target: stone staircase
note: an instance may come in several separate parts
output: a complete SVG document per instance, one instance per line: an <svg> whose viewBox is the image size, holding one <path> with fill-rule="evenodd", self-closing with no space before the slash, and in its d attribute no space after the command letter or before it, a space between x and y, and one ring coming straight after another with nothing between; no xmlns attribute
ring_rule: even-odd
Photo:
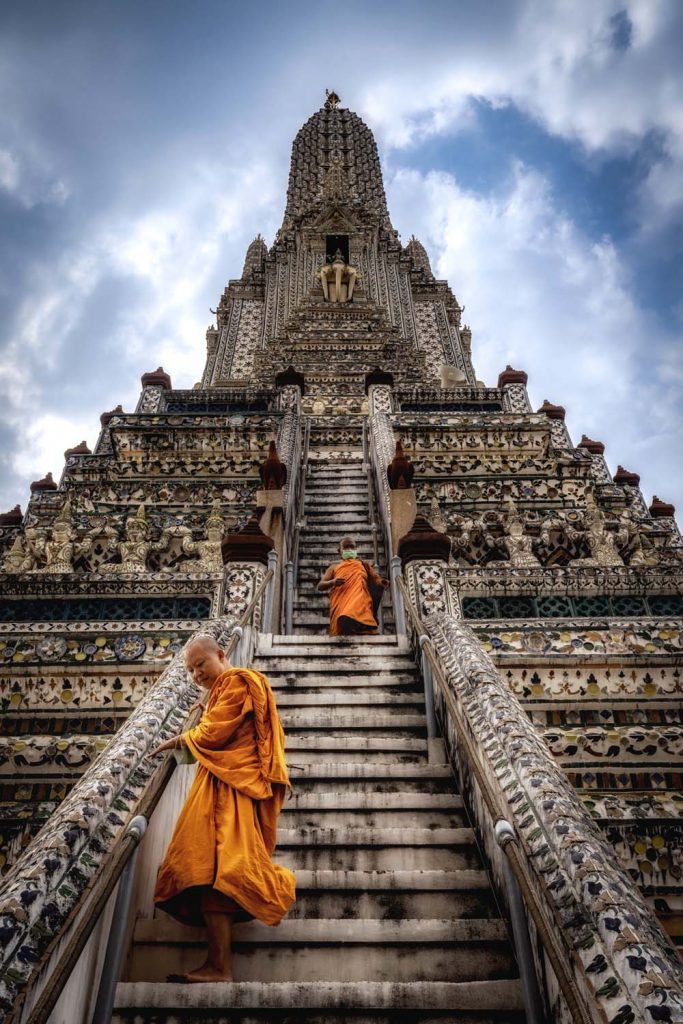
<svg viewBox="0 0 683 1024"><path fill-rule="evenodd" d="M329 628L329 596L316 590L317 583L328 566L339 559L338 546L342 536L349 535L356 539L359 556L374 565L374 551L371 524L371 502L361 449L351 449L342 456L313 448L309 456L309 470L306 482L304 510L305 525L301 528L298 578L294 603L293 630L298 635L318 635ZM387 592L382 601L383 629L393 631L393 618ZM380 563L379 572L387 574L386 565Z"/></svg>
<svg viewBox="0 0 683 1024"><path fill-rule="evenodd" d="M253 922L235 926L233 949L235 984L184 986L165 982L166 975L191 969L201 961L203 933L183 927L164 915L137 921L124 979L118 986L114 1020L134 1024L221 1022L228 1024L372 1024L521 1024L524 1019L514 957L449 768L428 759L423 690L406 638L389 635L338 639L327 635L327 599L313 589L323 570L334 558L339 535L354 533L362 554L372 557L366 480L358 458L339 464L314 458L308 487L295 636L260 636L254 665L271 680L284 724L294 793L281 814L276 859L296 871L298 900L289 916L275 929Z"/></svg>

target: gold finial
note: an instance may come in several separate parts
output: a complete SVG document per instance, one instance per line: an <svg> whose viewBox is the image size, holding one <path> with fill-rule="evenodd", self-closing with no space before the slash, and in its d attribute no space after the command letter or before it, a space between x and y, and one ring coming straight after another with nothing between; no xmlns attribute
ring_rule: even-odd
<svg viewBox="0 0 683 1024"><path fill-rule="evenodd" d="M335 109L340 102L340 98L336 92L326 89L326 98L325 107L328 109Z"/></svg>

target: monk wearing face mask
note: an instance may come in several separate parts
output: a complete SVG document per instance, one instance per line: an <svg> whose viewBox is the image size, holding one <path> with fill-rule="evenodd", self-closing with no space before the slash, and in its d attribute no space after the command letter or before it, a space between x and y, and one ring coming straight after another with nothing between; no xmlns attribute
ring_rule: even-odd
<svg viewBox="0 0 683 1024"><path fill-rule="evenodd" d="M376 634L377 624L373 608L373 599L370 588L371 584L378 590L389 587L389 581L379 576L371 566L359 558L354 539L350 537L343 537L339 545L340 561L330 566L320 580L317 589L322 592L330 592L330 635L343 636Z"/></svg>
<svg viewBox="0 0 683 1024"><path fill-rule="evenodd" d="M295 880L291 871L272 862L271 857L275 849L277 820L289 783L284 751L284 735L269 682L260 672L242 668L231 668L224 652L211 636L196 636L183 652L186 666L195 683L208 694L199 724L157 746L151 757L167 750L186 748L198 762L196 777L178 821L156 881L155 904L185 924L206 927L208 947L206 962L194 971L168 979L188 983L232 981L231 936L233 920L255 919L276 926L295 900Z"/></svg>

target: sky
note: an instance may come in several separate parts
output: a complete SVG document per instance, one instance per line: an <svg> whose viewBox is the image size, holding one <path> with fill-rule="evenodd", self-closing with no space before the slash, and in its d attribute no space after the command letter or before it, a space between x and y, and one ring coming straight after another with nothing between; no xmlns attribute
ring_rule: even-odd
<svg viewBox="0 0 683 1024"><path fill-rule="evenodd" d="M127 412L135 409L142 373L163 365L177 387L191 387L204 369L206 327L227 280L240 276L246 247L259 231L270 245L283 216L292 139L331 88L372 128L379 145L391 218L405 244L413 233L426 245L436 276L449 280L473 332L473 358L479 378L493 386L506 364L526 370L534 409L546 399L566 407L569 431L605 442L608 465L640 473L646 501L656 494L683 509L681 466L683 397L683 4L677 0L348 0L340 6L266 0L252 5L221 0L1 0L0 22L0 511L27 502L29 482L50 471L59 479L66 447L97 441L100 413L121 403Z"/></svg>

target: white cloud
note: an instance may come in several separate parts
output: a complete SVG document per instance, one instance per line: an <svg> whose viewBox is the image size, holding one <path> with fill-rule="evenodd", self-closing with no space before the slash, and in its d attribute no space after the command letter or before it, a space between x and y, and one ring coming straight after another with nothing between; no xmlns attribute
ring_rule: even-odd
<svg viewBox="0 0 683 1024"><path fill-rule="evenodd" d="M11 193L17 189L19 182L19 169L18 162L11 152L3 148L0 152L0 187Z"/></svg>
<svg viewBox="0 0 683 1024"><path fill-rule="evenodd" d="M512 103L538 121L549 132L580 143L588 153L633 152L649 135L657 136L662 151L642 192L644 224L660 211L662 217L683 205L680 183L683 170L683 77L680 73L680 39L683 28L682 6L673 0L653 0L645 5L639 0L611 0L590 4L527 1L505 9L516 14L502 30L491 24L477 26L477 16L464 19L461 40L446 31L438 32L435 19L431 45L415 51L409 65L398 72L387 69L362 91L362 108L386 148L414 146L430 135L459 132L471 124L471 101L480 99L494 106ZM632 25L630 45L625 49L614 47L611 19L622 11Z"/></svg>
<svg viewBox="0 0 683 1024"><path fill-rule="evenodd" d="M518 163L512 166L507 189L499 195L485 197L465 190L448 174L399 170L389 184L389 198L395 223L417 233L432 255L434 272L448 280L466 309L463 319L473 328L473 357L477 373L491 386L507 363L528 372L530 394L537 408L545 398L567 407L567 422L575 442L583 433L607 443L606 457L613 471L620 462L639 473L648 499L654 491L683 507L683 487L669 478L679 456L680 392L675 386L674 367L681 371L677 340L635 304L619 252L607 237L595 243L557 207L547 182L538 173Z"/></svg>
<svg viewBox="0 0 683 1024"><path fill-rule="evenodd" d="M82 440L89 440L91 448L95 440L93 419L89 416L80 415L75 411L68 416L61 416L51 413L37 416L25 425L20 447L13 455L13 468L16 473L27 479L41 478L46 472L51 471L58 482L63 467L65 450L78 444Z"/></svg>
<svg viewBox="0 0 683 1024"><path fill-rule="evenodd" d="M201 377L205 356L205 330L212 317L208 308L215 305L229 276L238 276L255 224L274 224L280 201L267 168L257 162L242 168L227 168L218 162L190 169L194 186L160 194L158 206L139 215L122 216L114 209L107 210L78 243L50 267L34 267L30 291L18 312L16 334L4 350L0 383L6 398L0 413L0 423L20 437L20 450L8 461L24 493L29 481L51 470L57 480L63 467L63 452L86 436L92 446L98 435L103 380L107 382L107 403L122 401L129 412L137 399L140 374L161 364L170 373L175 387L191 387ZM74 334L91 326L91 344L100 348L98 390L87 379L72 412L55 412L52 390L79 379L78 354L69 350ZM117 308L113 319L99 319L96 298L99 289L116 279L124 280L132 298ZM14 503L17 483L15 479L6 490L6 502ZM51 381L45 381L44 368L51 369ZM27 419L26 408L35 410Z"/></svg>

